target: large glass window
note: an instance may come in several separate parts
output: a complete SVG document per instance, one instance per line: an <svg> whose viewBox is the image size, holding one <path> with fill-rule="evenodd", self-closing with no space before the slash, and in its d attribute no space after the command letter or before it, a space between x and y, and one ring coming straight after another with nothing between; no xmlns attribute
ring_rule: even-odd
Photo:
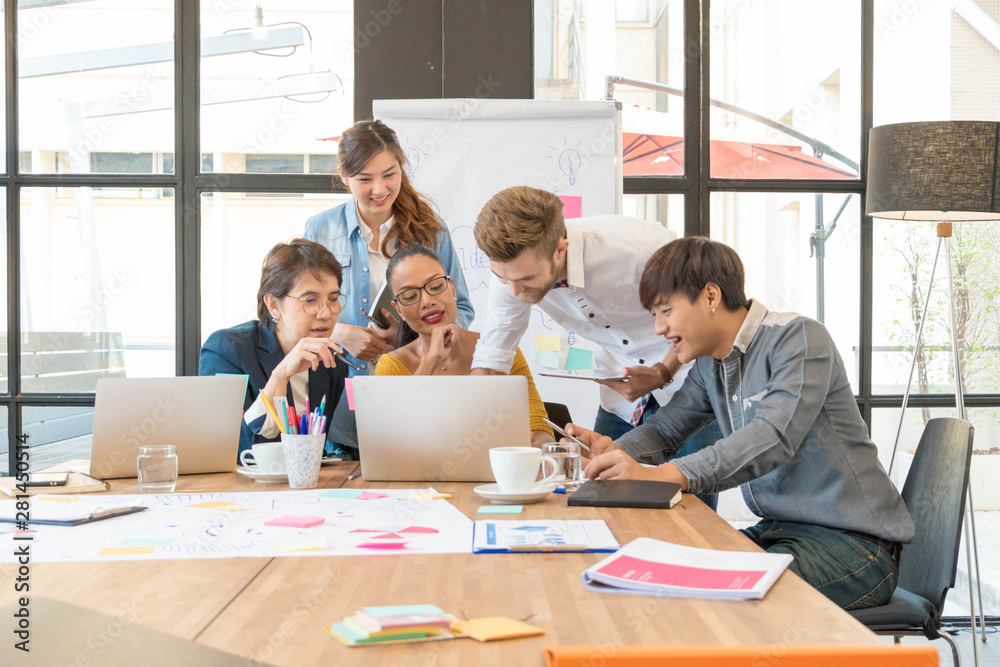
<svg viewBox="0 0 1000 667"><path fill-rule="evenodd" d="M143 3L51 2L21 2L18 17L19 125L20 151L31 151L30 169L35 173L90 173L92 153L174 150L174 3L170 0L149 0ZM99 170L112 170L116 166L109 162Z"/></svg>
<svg viewBox="0 0 1000 667"><path fill-rule="evenodd" d="M86 406L62 406L44 407L26 406L23 410L23 433L28 436L28 442L31 470L36 471L74 459L89 459L91 454L94 408Z"/></svg>
<svg viewBox="0 0 1000 667"><path fill-rule="evenodd" d="M746 266L746 297L758 299L772 311L801 313L821 321L830 332L845 363L849 380L858 392L860 285L860 215L857 195L838 194L745 193L715 192L711 196L712 237L735 248Z"/></svg>
<svg viewBox="0 0 1000 667"><path fill-rule="evenodd" d="M97 200L90 188L37 188L21 190L21 365L22 391L28 393L92 392L101 377L135 377L175 375L174 205L171 199L134 199Z"/></svg>
<svg viewBox="0 0 1000 667"><path fill-rule="evenodd" d="M353 3L348 0L297 0L286 3L227 2L202 3L201 18L202 49L201 74L201 147L214 157L210 165L202 165L207 171L273 173L333 173L333 164L320 162L321 172L305 157L310 153L335 153L336 145L330 141L351 125L353 114ZM260 21L254 14L257 6L261 7Z"/></svg>
<svg viewBox="0 0 1000 667"><path fill-rule="evenodd" d="M202 254L201 283L202 292L201 343L213 332L256 318L256 298L260 281L261 265L267 252L278 242L302 235L307 218L348 200L348 195L297 195L285 193L243 193L217 192L203 195L201 201L201 250Z"/></svg>
<svg viewBox="0 0 1000 667"><path fill-rule="evenodd" d="M540 0L535 3L535 98L540 99L603 99L606 93L606 78L613 75L633 80L615 84L614 97L623 103L622 121L624 136L623 172L627 175L683 175L683 102L684 62L683 3L679 0L617 0L613 2L578 0Z"/></svg>
<svg viewBox="0 0 1000 667"><path fill-rule="evenodd" d="M715 0L711 3L710 41L711 53L711 175L717 178L750 179L850 179L857 178L861 144L860 69L861 2L826 2Z"/></svg>
<svg viewBox="0 0 1000 667"><path fill-rule="evenodd" d="M658 222L681 238L684 234L684 195L678 194L668 195L625 195L623 199L623 214L643 220Z"/></svg>

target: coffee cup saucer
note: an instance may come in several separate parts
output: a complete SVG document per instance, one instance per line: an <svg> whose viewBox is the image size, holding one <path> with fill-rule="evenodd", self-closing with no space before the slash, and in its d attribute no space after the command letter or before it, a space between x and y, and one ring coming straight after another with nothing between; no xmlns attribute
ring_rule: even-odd
<svg viewBox="0 0 1000 667"><path fill-rule="evenodd" d="M236 469L236 472L259 482L270 483L280 483L289 481L287 472L266 472L258 471L248 467L241 466Z"/></svg>
<svg viewBox="0 0 1000 667"><path fill-rule="evenodd" d="M552 493L556 486L554 483L540 484L531 489L530 491L518 493L505 493L501 492L498 484L494 483L479 486L474 488L474 492L496 504L528 504L540 501Z"/></svg>

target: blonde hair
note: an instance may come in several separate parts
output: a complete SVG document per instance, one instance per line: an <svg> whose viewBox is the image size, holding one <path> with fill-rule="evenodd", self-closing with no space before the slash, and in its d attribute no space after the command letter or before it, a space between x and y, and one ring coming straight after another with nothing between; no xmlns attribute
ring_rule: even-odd
<svg viewBox="0 0 1000 667"><path fill-rule="evenodd" d="M518 186L505 189L493 196L479 214L474 231L477 244L491 261L511 262L527 248L533 249L539 258L551 257L566 233L562 199L550 192L526 186Z"/></svg>

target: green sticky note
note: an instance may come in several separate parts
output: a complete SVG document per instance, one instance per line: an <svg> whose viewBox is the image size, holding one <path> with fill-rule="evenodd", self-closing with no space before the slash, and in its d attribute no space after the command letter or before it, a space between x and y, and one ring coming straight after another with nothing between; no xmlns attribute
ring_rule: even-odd
<svg viewBox="0 0 1000 667"><path fill-rule="evenodd" d="M238 374L220 373L215 374L221 376L239 376L244 378L245 384L244 393L246 392L246 388L248 384L249 379L249 375L245 374Z"/></svg>
<svg viewBox="0 0 1000 667"><path fill-rule="evenodd" d="M536 335L536 350L545 350L559 352L561 344L561 337L557 334L555 335Z"/></svg>
<svg viewBox="0 0 1000 667"><path fill-rule="evenodd" d="M478 514L521 514L523 510L523 505L485 505L478 508Z"/></svg>
<svg viewBox="0 0 1000 667"><path fill-rule="evenodd" d="M566 362L565 370L590 370L592 367L593 351L573 347L569 347Z"/></svg>
<svg viewBox="0 0 1000 667"><path fill-rule="evenodd" d="M559 369L560 361L560 353L547 350L536 350L536 365L544 368L555 369Z"/></svg>

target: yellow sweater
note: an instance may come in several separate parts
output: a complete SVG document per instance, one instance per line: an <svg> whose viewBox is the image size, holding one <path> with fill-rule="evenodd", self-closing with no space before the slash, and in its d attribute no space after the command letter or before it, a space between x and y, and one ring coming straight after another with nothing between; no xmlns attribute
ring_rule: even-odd
<svg viewBox="0 0 1000 667"><path fill-rule="evenodd" d="M548 416L536 387L530 370L522 353L518 347L510 373L527 377L528 385L530 425L531 431L543 431L553 435L551 428L546 425L543 420ZM374 375L413 375L393 354L383 354L379 359Z"/></svg>

